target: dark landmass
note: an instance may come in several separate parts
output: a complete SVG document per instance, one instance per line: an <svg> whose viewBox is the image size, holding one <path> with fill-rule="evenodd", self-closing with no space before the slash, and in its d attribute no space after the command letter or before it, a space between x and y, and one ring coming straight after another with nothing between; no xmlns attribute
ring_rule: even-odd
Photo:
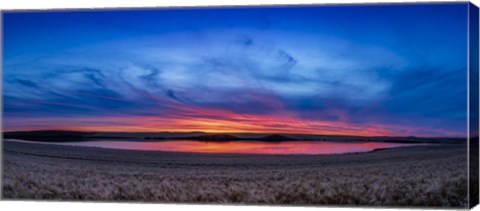
<svg viewBox="0 0 480 211"><path fill-rule="evenodd" d="M216 133L194 132L89 132L71 131L49 130L42 131L26 131L4 132L3 135L5 139L16 139L33 141L54 142L68 142L89 141L103 139L123 139L131 141L146 140L189 140L212 141L216 142L225 141L259 141L270 142L293 141L346 141L350 142L361 141L392 142L397 143L465 143L467 138L452 138L438 137L430 138L407 136L409 137L399 137L377 136L373 137L357 136L331 135L288 134L272 134L250 133Z"/></svg>
<svg viewBox="0 0 480 211"><path fill-rule="evenodd" d="M56 131L52 130L50 131L29 131L7 132L3 132L3 138L8 139L17 139L35 141L55 142L76 141L86 141L91 140L91 137L96 133L90 132L66 131Z"/></svg>
<svg viewBox="0 0 480 211"><path fill-rule="evenodd" d="M269 135L262 138L261 139L261 140L266 141L278 142L279 141L286 141L299 140L299 138L296 138L288 136L283 135L273 134L274 135Z"/></svg>

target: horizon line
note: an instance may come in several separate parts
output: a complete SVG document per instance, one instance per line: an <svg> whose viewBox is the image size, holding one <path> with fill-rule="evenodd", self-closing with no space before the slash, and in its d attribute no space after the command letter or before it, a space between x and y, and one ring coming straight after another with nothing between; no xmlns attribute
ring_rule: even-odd
<svg viewBox="0 0 480 211"><path fill-rule="evenodd" d="M25 132L44 132L48 131L65 132L73 132L96 133L194 133L217 134L247 134L270 135L303 135L326 136L330 136L351 137L374 138L374 137L381 138L379 137L388 138L413 138L430 139L441 138L446 139L444 138L459 139L468 139L469 137L468 135L464 137L460 137L446 136L442 137L438 136L416 136L412 135L400 136L376 135L372 136L358 135L332 134L323 134L301 133L288 133L266 132L217 132L195 131L93 131L77 130L55 129L43 129L39 130L6 130L8 131L3 130L2 133Z"/></svg>

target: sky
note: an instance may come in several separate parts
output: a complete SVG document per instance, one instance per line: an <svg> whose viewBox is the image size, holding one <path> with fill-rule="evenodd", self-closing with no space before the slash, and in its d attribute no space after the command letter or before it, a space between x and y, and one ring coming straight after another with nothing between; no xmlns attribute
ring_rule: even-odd
<svg viewBox="0 0 480 211"><path fill-rule="evenodd" d="M3 17L3 127L3 131L34 130L129 131L177 131L327 134L332 135L446 137L465 137L467 124L467 3L447 3L443 4L410 4L330 6L177 8L121 10L45 11L4 12Z"/></svg>

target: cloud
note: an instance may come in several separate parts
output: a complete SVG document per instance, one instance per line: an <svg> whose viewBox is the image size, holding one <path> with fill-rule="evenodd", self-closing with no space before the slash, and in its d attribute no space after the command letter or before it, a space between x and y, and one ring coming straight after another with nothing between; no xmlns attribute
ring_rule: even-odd
<svg viewBox="0 0 480 211"><path fill-rule="evenodd" d="M131 118L132 123L145 125L140 121L148 117L156 117L159 122L143 127L151 129L155 126L166 129L173 129L163 123L179 119L172 126L184 126L190 129L201 129L202 121L221 128L229 121L232 129L252 129L280 131L294 130L308 132L318 131L326 133L349 133L367 131L371 134L460 135L466 113L462 97L465 93L461 85L465 76L460 73L464 67L453 69L409 64L407 58L390 49L381 46L353 43L346 40L319 35L309 36L282 31L265 31L261 33L250 29L200 31L201 37L180 33L166 34L135 40L126 40L85 47L37 58L35 63L23 63L19 60L8 61L5 66L5 99L4 103L7 128L19 127L17 118L35 117L41 120L36 126L42 128L43 119L56 117L73 125L81 118L105 118L110 123L117 118ZM263 119L265 124L257 123Z"/></svg>
<svg viewBox="0 0 480 211"><path fill-rule="evenodd" d="M33 82L29 80L17 79L16 80L18 83L27 87L36 88L38 88L38 86Z"/></svg>

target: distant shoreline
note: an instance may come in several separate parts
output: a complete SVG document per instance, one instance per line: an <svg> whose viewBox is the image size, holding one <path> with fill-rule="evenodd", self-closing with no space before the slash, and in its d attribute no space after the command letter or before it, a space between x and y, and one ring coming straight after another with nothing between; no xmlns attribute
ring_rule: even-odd
<svg viewBox="0 0 480 211"><path fill-rule="evenodd" d="M42 131L26 131L4 132L3 135L5 139L16 139L32 141L55 142L64 142L93 141L101 139L110 139L121 140L123 139L131 141L139 140L146 141L177 140L194 140L215 142L234 141L254 141L271 142L294 141L314 141L351 142L366 141L377 142L400 143L439 143L443 144L454 143L462 143L467 141L467 138L435 137L415 137L411 136L401 137L375 136L371 137L359 136L329 135L290 134L278 134L274 133L270 134L246 133L216 133L194 132L105 132L91 132L69 131L44 130Z"/></svg>
<svg viewBox="0 0 480 211"><path fill-rule="evenodd" d="M393 144L396 146L387 146L389 145L375 147L367 150L363 149L358 149L358 151L346 151L342 152L336 151L331 152L327 151L297 151L286 151L280 150L277 152L269 150L270 151L262 151L262 147L254 149L250 146L253 151L224 151L220 150L216 151L204 151L192 149L190 150L180 150L160 148L139 148L131 145L127 148L118 147L114 147L110 144L99 145L91 144L96 141L84 141L86 142L90 142L90 144L82 144L83 142L52 142L34 141L15 139L4 139L4 143L8 142L30 144L36 144L56 146L74 147L71 149L78 149L77 147L89 149L89 148L94 149L119 150L126 151L146 151L164 153L181 153L218 154L229 155L227 154L236 155L234 154L243 155L292 155L296 156L307 155L343 155L354 154L369 153L398 148L403 148L420 147L429 145L444 146L449 144L412 143L385 143L388 144ZM164 142L162 141L171 142L181 141L190 142L199 142L207 144L210 143L218 143L218 142L190 140L138 140L143 144L147 143ZM354 142L348 141L337 141L339 142L324 141L330 146L335 143L342 144L353 143L364 144L373 142L363 141ZM104 142L112 141L116 143L124 141L133 143L137 141L125 140L109 140L103 139L97 141ZM285 143L293 143L285 141L286 142L262 142L268 145L273 145ZM248 144L249 141L225 141L226 143L239 142L242 144ZM298 146L304 144L300 142L311 142L308 144L316 143L321 144L321 142L309 141L299 141ZM250 143L263 143L260 141L253 141ZM457 146L462 144L458 143L453 145Z"/></svg>

